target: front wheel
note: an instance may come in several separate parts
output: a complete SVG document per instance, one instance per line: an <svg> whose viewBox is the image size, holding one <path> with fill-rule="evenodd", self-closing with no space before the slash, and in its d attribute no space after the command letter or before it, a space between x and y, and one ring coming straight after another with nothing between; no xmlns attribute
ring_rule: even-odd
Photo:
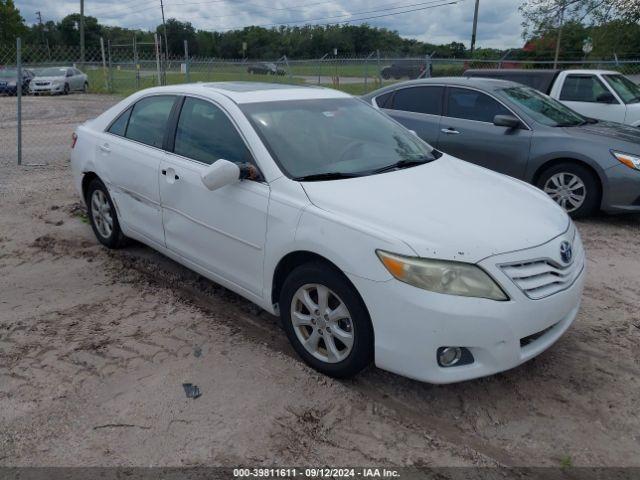
<svg viewBox="0 0 640 480"><path fill-rule="evenodd" d="M296 268L286 280L281 291L280 302L281 317L285 331L295 350L308 365L322 373L332 377L345 378L353 376L369 365L373 359L373 331L367 310L356 290L341 273L321 263L309 263Z"/></svg>
<svg viewBox="0 0 640 480"><path fill-rule="evenodd" d="M83 93L87 93L88 91L89 86L88 82L84 82L82 91Z"/></svg>
<svg viewBox="0 0 640 480"><path fill-rule="evenodd" d="M570 215L575 218L585 217L594 213L598 207L600 199L600 185L598 180L591 171L584 166L572 163L562 163L553 166L544 171L538 179L537 186L546 193Z"/></svg>
<svg viewBox="0 0 640 480"><path fill-rule="evenodd" d="M68 95L70 90L68 82L64 87L63 92L64 95Z"/></svg>
<svg viewBox="0 0 640 480"><path fill-rule="evenodd" d="M106 187L100 180L96 178L92 181L87 190L87 203L90 222L96 238L104 245L112 249L118 248L124 244L125 238L121 231L117 216L117 212Z"/></svg>

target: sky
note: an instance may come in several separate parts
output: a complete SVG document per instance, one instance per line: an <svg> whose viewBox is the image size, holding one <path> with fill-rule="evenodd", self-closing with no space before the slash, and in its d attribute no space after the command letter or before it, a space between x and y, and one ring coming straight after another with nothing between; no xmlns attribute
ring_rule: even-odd
<svg viewBox="0 0 640 480"><path fill-rule="evenodd" d="M380 17L366 20L370 25L397 30L401 36L436 44L446 44L454 41L463 42L468 47L470 43L474 6L474 0L458 0L457 4L441 5L456 0L224 0L163 0L165 5L165 17L191 22L197 29L220 31L252 25L270 26L274 24L302 25L306 23L328 23L368 17ZM517 0L480 0L477 46L499 48L518 47L523 44L521 36L521 17L517 9L521 2ZM85 14L97 17L100 23L132 28L153 29L161 22L160 0L85 0ZM66 15L79 11L79 0L16 0L16 4L28 24L37 22L35 12L40 10L44 21L53 20L57 21ZM399 12L406 12L391 16L379 16ZM356 24L366 21L350 22Z"/></svg>

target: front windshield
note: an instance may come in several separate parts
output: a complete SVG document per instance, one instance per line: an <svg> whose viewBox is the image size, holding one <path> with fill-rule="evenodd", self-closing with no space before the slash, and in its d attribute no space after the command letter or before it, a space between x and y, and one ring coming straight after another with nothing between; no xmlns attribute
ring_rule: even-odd
<svg viewBox="0 0 640 480"><path fill-rule="evenodd" d="M604 76L609 84L623 100L627 104L640 102L640 87L628 78L621 75L604 75Z"/></svg>
<svg viewBox="0 0 640 480"><path fill-rule="evenodd" d="M64 68L47 68L40 70L37 74L37 76L44 77L48 77L65 76L68 69Z"/></svg>
<svg viewBox="0 0 640 480"><path fill-rule="evenodd" d="M587 122L586 118L557 101L538 91L529 87L510 87L501 90L502 94L515 103L537 122L554 127L561 127L582 125Z"/></svg>
<svg viewBox="0 0 640 480"><path fill-rule="evenodd" d="M279 165L289 177L296 178L326 174L365 175L382 168L401 162L431 161L435 158L432 148L410 132L374 108L355 98L336 98L279 101L240 105Z"/></svg>
<svg viewBox="0 0 640 480"><path fill-rule="evenodd" d="M7 79L16 79L17 77L17 71L15 70L0 70L0 78Z"/></svg>

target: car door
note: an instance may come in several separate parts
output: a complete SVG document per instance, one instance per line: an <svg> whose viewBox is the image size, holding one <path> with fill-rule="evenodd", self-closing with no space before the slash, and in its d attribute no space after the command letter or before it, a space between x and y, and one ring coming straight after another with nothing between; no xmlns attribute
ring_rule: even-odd
<svg viewBox="0 0 640 480"><path fill-rule="evenodd" d="M224 159L240 164L253 162L253 157L238 129L224 110L210 101L194 97L185 97L175 122L175 133L169 153L162 163L159 178L165 236L167 248L212 274L256 295L262 296L263 260L270 189L267 184L259 181L243 180L211 192L204 185L200 177L214 161Z"/></svg>
<svg viewBox="0 0 640 480"><path fill-rule="evenodd" d="M393 92L391 97L385 97L383 104L377 103L385 112L408 129L415 131L418 136L435 147L437 143L439 134L442 109L442 101L444 94L444 86L417 86L401 88Z"/></svg>
<svg viewBox="0 0 640 480"><path fill-rule="evenodd" d="M566 105L581 114L590 117L598 119L623 123L625 119L626 107L619 99L615 93L611 91L599 77L593 74L570 74L566 76L559 96L559 100Z"/></svg>
<svg viewBox="0 0 640 480"><path fill-rule="evenodd" d="M460 87L447 87L443 114L440 124L440 132L437 148L453 156L514 177L523 178L529 156L532 131L524 124L519 128L511 128L493 125L493 120L496 115L507 115L514 116L513 112L495 98L479 90Z"/></svg>
<svg viewBox="0 0 640 480"><path fill-rule="evenodd" d="M98 145L96 154L105 161L99 163L105 166L100 176L108 182L108 186L118 209L119 218L125 229L130 230L152 243L164 246L164 236L158 179L161 161L166 154L163 148L169 117L177 97L173 95L153 95L141 99L119 116L108 128Z"/></svg>
<svg viewBox="0 0 640 480"><path fill-rule="evenodd" d="M84 76L78 69L74 68L73 71L74 89L77 90L82 90L84 86Z"/></svg>

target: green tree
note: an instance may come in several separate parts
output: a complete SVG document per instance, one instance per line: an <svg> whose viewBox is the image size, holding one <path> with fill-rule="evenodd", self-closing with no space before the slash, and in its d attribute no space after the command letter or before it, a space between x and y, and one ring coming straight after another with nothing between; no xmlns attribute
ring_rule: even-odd
<svg viewBox="0 0 640 480"><path fill-rule="evenodd" d="M640 0L525 0L520 7L520 11L523 17L523 37L528 38L533 35L538 35L558 26L558 20L562 14L565 20L580 23L586 22L592 25L600 25L615 20L620 20L631 23L640 21Z"/></svg>
<svg viewBox="0 0 640 480"><path fill-rule="evenodd" d="M80 22L80 13L73 13L63 18L57 26L62 44L66 46L80 46L80 34L79 30ZM87 49L100 47L100 38L102 35L102 27L98 22L96 17L85 15L84 20L85 44Z"/></svg>
<svg viewBox="0 0 640 480"><path fill-rule="evenodd" d="M13 0L0 0L0 44L5 45L11 45L15 44L16 38L27 33L27 28L24 23L24 21L18 9L16 8Z"/></svg>
<svg viewBox="0 0 640 480"><path fill-rule="evenodd" d="M184 40L187 40L189 47L189 53L194 56L199 54L198 46L196 42L196 32L193 26L190 22L183 22L173 18L171 18L166 21L166 34L167 38L169 55L174 56L184 56ZM159 24L156 29L157 34L164 40L164 28L162 24Z"/></svg>

